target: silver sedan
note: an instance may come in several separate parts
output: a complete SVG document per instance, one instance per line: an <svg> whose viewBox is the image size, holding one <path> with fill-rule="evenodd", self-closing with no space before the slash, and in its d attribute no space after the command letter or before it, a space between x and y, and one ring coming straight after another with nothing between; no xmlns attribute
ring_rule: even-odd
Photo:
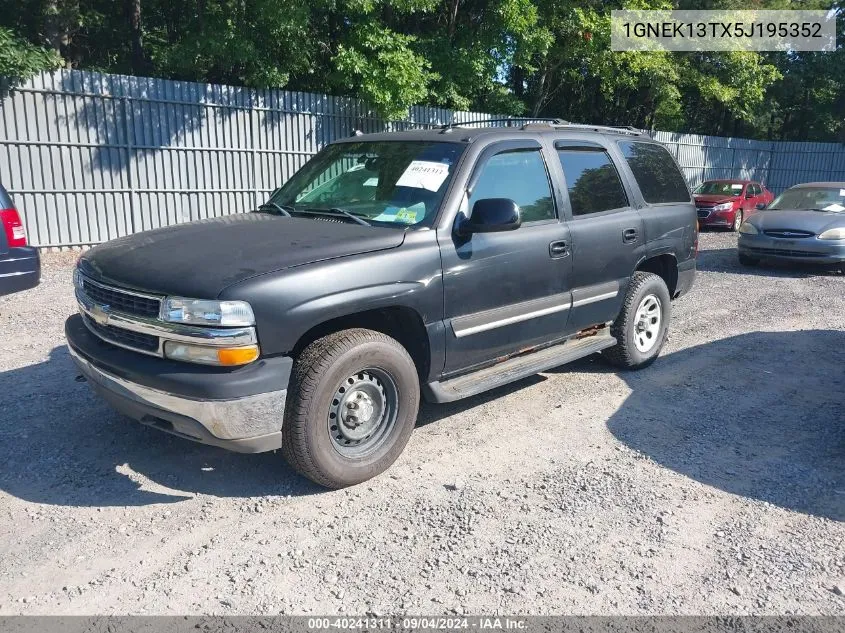
<svg viewBox="0 0 845 633"><path fill-rule="evenodd" d="M744 265L753 265L764 259L782 260L837 265L845 271L845 182L819 182L797 185L785 191L772 202L768 209L754 213L739 228L738 248L739 262Z"/></svg>

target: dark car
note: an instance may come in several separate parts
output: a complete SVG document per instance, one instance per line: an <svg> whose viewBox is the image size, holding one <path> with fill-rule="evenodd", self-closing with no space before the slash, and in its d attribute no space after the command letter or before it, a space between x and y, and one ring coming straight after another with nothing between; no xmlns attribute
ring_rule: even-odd
<svg viewBox="0 0 845 633"><path fill-rule="evenodd" d="M356 136L329 144L254 213L231 215L117 239L83 254L74 275L80 312L65 323L70 352L91 385L120 411L143 423L189 439L248 453L281 448L293 467L320 484L334 488L359 483L385 470L403 450L415 424L421 395L436 403L470 396L599 351L619 368L640 368L655 360L666 339L673 300L693 285L698 238L695 212L686 183L668 150L646 136L624 129L534 123L518 128L442 129Z"/></svg>
<svg viewBox="0 0 845 633"><path fill-rule="evenodd" d="M754 265L765 259L769 260L792 261L836 266L845 273L845 182L817 182L797 185L784 192L765 211L754 215L741 225L738 243L738 253L740 264Z"/></svg>
<svg viewBox="0 0 845 633"><path fill-rule="evenodd" d="M38 285L40 278L40 257L37 249L28 245L26 233L19 214L5 188L0 184L0 223L3 227L0 231L0 296L32 288Z"/></svg>
<svg viewBox="0 0 845 633"><path fill-rule="evenodd" d="M693 192L696 207L700 226L726 228L732 231L737 231L744 220L757 210L763 209L772 202L774 195L763 185L754 181L744 180L709 180L698 186Z"/></svg>

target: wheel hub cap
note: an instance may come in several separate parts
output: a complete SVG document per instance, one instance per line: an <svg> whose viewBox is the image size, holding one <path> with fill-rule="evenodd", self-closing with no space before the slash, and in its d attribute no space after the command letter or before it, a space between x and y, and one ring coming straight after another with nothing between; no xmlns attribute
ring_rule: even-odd
<svg viewBox="0 0 845 633"><path fill-rule="evenodd" d="M640 303L636 312L634 324L634 341L636 346L639 351L644 353L650 351L656 344L660 333L662 317L661 304L659 299L653 295L647 295Z"/></svg>
<svg viewBox="0 0 845 633"><path fill-rule="evenodd" d="M397 389L391 377L381 370L367 369L348 377L337 389L333 397L328 414L328 431L335 447L340 453L351 457L361 455L375 448L390 430L396 418Z"/></svg>

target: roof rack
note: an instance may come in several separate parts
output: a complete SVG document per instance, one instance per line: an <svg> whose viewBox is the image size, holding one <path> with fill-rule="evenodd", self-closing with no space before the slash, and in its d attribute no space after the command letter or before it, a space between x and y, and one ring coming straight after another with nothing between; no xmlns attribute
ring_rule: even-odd
<svg viewBox="0 0 845 633"><path fill-rule="evenodd" d="M562 121L559 123L545 123L529 123L522 126L522 130L531 129L541 129L551 127L556 128L569 128L582 129L601 132L613 132L619 134L635 136L643 136L644 132L632 126L609 126L573 123L566 121Z"/></svg>
<svg viewBox="0 0 845 633"><path fill-rule="evenodd" d="M510 127L515 123L520 121L535 122L545 122L562 125L569 123L559 118L529 117L506 117L483 119L479 119L464 121L456 121L439 126L440 130L445 131L464 126L469 125L487 123L507 123L506 127ZM523 128L526 124L522 124Z"/></svg>

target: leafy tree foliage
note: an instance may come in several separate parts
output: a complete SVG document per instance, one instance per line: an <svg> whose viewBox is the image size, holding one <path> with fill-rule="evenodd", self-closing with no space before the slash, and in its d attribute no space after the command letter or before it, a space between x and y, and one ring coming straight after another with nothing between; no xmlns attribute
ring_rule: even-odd
<svg viewBox="0 0 845 633"><path fill-rule="evenodd" d="M595 0L180 0L0 0L0 74L26 75L61 63L68 67L259 87L275 87L361 96L386 117L401 118L409 105L420 104L531 116L559 116L570 120L715 134L777 139L845 140L845 0L837 0L839 48L835 53L729 53L611 52L610 47L610 10L624 3ZM830 8L825 0L723 0L625 0L624 8Z"/></svg>

